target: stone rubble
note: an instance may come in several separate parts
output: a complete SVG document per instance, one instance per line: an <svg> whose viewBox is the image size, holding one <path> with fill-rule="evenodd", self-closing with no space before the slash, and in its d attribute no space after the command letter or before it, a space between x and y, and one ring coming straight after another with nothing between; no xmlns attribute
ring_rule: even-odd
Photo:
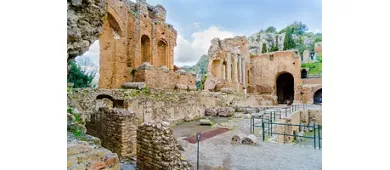
<svg viewBox="0 0 390 170"><path fill-rule="evenodd" d="M179 145L177 139L173 136L173 131L170 127L168 122L161 121L163 122L149 122L141 124L138 128L137 133L137 166L140 170L161 169L174 169L187 170L191 169L190 163L183 158L179 150Z"/></svg>

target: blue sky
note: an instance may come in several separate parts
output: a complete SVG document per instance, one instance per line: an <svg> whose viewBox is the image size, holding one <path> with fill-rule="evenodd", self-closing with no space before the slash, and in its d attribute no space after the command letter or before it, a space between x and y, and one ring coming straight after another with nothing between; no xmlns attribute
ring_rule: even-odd
<svg viewBox="0 0 390 170"><path fill-rule="evenodd" d="M207 54L211 39L218 37L222 39L239 35L243 35L247 36L273 25L279 30L296 21L301 21L306 24L311 32L322 32L322 0L147 0L148 4L155 5L160 4L164 6L167 11L167 23L172 24L174 28L178 31L177 45L175 48L175 65L179 66L188 65L192 65L197 62L201 55ZM95 43L84 56L90 56L96 65L98 62L98 43Z"/></svg>

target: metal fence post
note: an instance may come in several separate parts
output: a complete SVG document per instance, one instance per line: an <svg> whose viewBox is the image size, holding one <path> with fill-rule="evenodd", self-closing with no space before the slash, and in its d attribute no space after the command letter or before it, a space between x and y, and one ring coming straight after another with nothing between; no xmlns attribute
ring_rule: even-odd
<svg viewBox="0 0 390 170"><path fill-rule="evenodd" d="M318 139L319 145L319 149L321 149L321 127L322 126L318 125Z"/></svg>
<svg viewBox="0 0 390 170"><path fill-rule="evenodd" d="M314 141L314 149L316 149L316 127L314 123L313 127L314 135L314 139L313 137Z"/></svg>
<svg viewBox="0 0 390 170"><path fill-rule="evenodd" d="M263 141L265 141L265 137L264 128L264 122L262 120L262 133Z"/></svg>
<svg viewBox="0 0 390 170"><path fill-rule="evenodd" d="M272 137L272 122L273 124L272 119L271 117L271 123L270 121L271 125L270 124L271 128L270 130L271 132L270 133Z"/></svg>
<svg viewBox="0 0 390 170"><path fill-rule="evenodd" d="M197 170L199 170L199 147L200 135L201 135L199 131L196 136L197 138L197 145L198 143L197 150Z"/></svg>
<svg viewBox="0 0 390 170"><path fill-rule="evenodd" d="M252 127L252 132L255 133L255 118L253 116L252 123L253 126Z"/></svg>
<svg viewBox="0 0 390 170"><path fill-rule="evenodd" d="M252 133L252 121L253 117L251 115L250 122L250 133Z"/></svg>
<svg viewBox="0 0 390 170"><path fill-rule="evenodd" d="M274 122L276 119L276 111L273 111L274 117Z"/></svg>

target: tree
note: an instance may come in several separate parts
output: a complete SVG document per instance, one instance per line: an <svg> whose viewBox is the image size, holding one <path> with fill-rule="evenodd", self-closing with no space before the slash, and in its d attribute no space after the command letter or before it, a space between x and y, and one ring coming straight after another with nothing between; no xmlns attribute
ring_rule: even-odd
<svg viewBox="0 0 390 170"><path fill-rule="evenodd" d="M267 48L265 43L263 43L262 48L262 53L266 53L267 52Z"/></svg>
<svg viewBox="0 0 390 170"><path fill-rule="evenodd" d="M276 33L276 28L272 26L268 27L265 31L267 33Z"/></svg>
<svg viewBox="0 0 390 170"><path fill-rule="evenodd" d="M270 50L271 52L278 51L279 51L278 37L278 35L276 35L276 43L274 46L273 44Z"/></svg>
<svg viewBox="0 0 390 170"><path fill-rule="evenodd" d="M71 61L70 64L70 70L67 76L67 82L70 83L74 83L74 88L80 88L93 87L92 84L92 80L96 76L91 73L92 74L87 74L83 71L81 69L75 62Z"/></svg>
<svg viewBox="0 0 390 170"><path fill-rule="evenodd" d="M308 27L304 24L302 22L298 22L296 21L292 24L291 24L285 28L280 31L280 33L287 32L285 33L290 32L293 34L302 35L308 30Z"/></svg>
<svg viewBox="0 0 390 170"><path fill-rule="evenodd" d="M296 48L296 45L292 37L292 31L294 30L289 30L291 31L286 32L286 36L284 40L284 46L283 50L287 50Z"/></svg>
<svg viewBox="0 0 390 170"><path fill-rule="evenodd" d="M293 24L294 29L295 27L296 33L296 34L301 35L305 33L308 29L308 27L300 21L300 22L295 21Z"/></svg>

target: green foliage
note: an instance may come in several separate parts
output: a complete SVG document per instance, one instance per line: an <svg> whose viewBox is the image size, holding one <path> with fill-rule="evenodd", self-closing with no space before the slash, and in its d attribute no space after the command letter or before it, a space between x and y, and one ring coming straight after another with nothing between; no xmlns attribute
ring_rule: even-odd
<svg viewBox="0 0 390 170"><path fill-rule="evenodd" d="M201 80L201 89L204 89L204 84L207 78L207 75L203 75L202 79Z"/></svg>
<svg viewBox="0 0 390 170"><path fill-rule="evenodd" d="M321 58L321 62L306 63L302 64L301 63L301 68L309 68L309 74L315 75L322 74L322 60Z"/></svg>
<svg viewBox="0 0 390 170"><path fill-rule="evenodd" d="M292 31L288 31L287 33L286 31L286 36L284 40L284 46L283 50L295 49L296 48L296 44L293 39L292 36Z"/></svg>
<svg viewBox="0 0 390 170"><path fill-rule="evenodd" d="M301 22L294 21L294 23L281 30L280 33L287 32L285 33L291 32L292 34L303 35L308 29L308 27L300 21Z"/></svg>
<svg viewBox="0 0 390 170"><path fill-rule="evenodd" d="M262 48L262 53L266 53L267 52L267 48L265 43L263 43Z"/></svg>
<svg viewBox="0 0 390 170"><path fill-rule="evenodd" d="M278 37L277 35L276 38L276 43L274 46L273 44L270 50L270 52L279 51Z"/></svg>
<svg viewBox="0 0 390 170"><path fill-rule="evenodd" d="M315 38L314 43L321 42L322 42L322 33L317 33L315 36Z"/></svg>
<svg viewBox="0 0 390 170"><path fill-rule="evenodd" d="M264 31L267 33L276 33L276 28L274 26L270 26Z"/></svg>
<svg viewBox="0 0 390 170"><path fill-rule="evenodd" d="M92 81L95 76L95 75L91 73L89 75L83 72L79 66L74 62L70 61L72 62L69 63L71 66L70 70L67 76L67 82L70 83L74 83L74 88L80 88L93 87L92 82Z"/></svg>

